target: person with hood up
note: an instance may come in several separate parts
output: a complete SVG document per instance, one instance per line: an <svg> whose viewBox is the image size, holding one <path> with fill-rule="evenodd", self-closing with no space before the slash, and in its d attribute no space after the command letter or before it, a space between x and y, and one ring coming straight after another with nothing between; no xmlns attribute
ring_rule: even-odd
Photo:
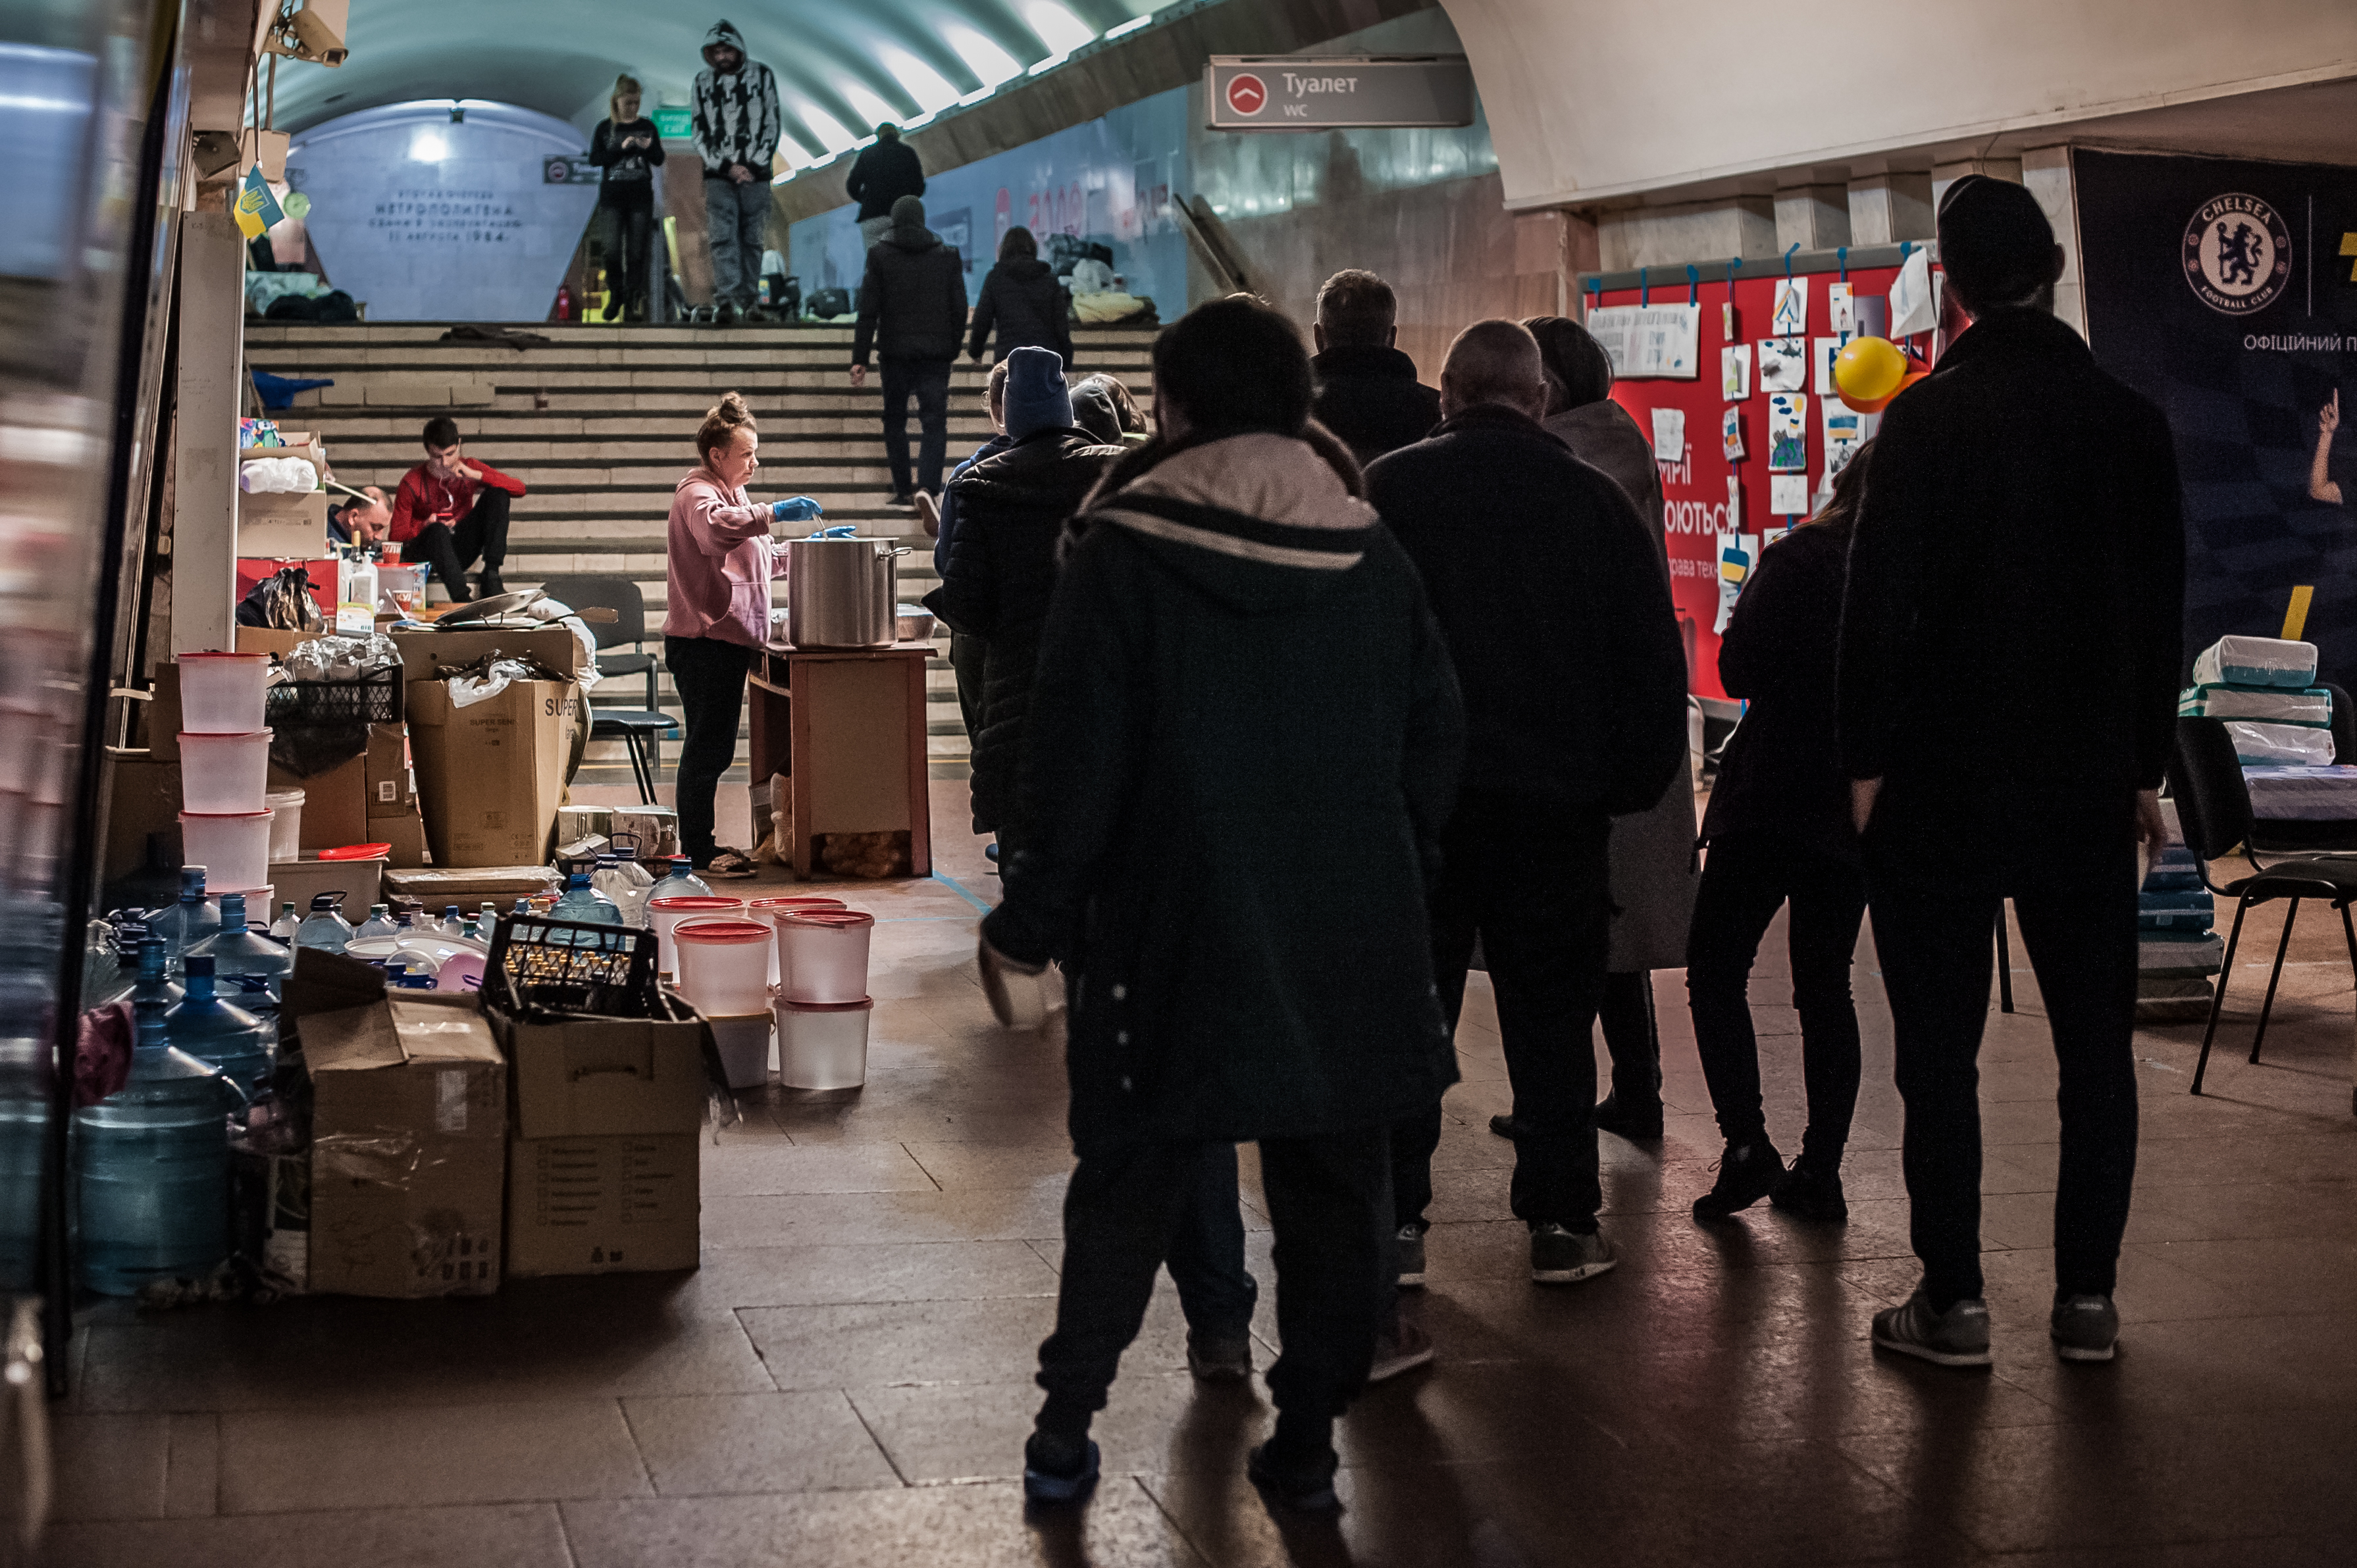
<svg viewBox="0 0 2357 1568"><path fill-rule="evenodd" d="M894 203L902 196L922 197L927 183L919 155L902 140L899 127L888 122L876 125L873 143L860 152L845 179L845 194L859 205L856 220L866 245L873 246L891 226Z"/></svg>
<svg viewBox="0 0 2357 1568"><path fill-rule="evenodd" d="M963 258L925 227L925 209L920 198L903 195L893 205L891 229L869 251L858 297L850 385L864 388L871 348L882 362L883 437L893 487L892 506L913 508L917 492L939 496L946 454L948 387L968 315ZM913 397L917 405L921 444L912 476L907 433L908 405Z"/></svg>
<svg viewBox="0 0 2357 1568"><path fill-rule="evenodd" d="M1363 499L1348 453L1311 424L1308 360L1289 321L1254 300L1232 297L1201 306L1161 332L1152 353L1159 438L1114 465L1070 528L1042 639L1025 736L1020 819L1031 834L1005 863L1006 899L983 923L985 983L1060 960L1069 981L1070 1123L1079 1161L1067 1190L1057 1327L1039 1350L1044 1402L1025 1453L1027 1494L1037 1502L1081 1498L1099 1473L1090 1431L1209 1165L1236 1142L1256 1141L1275 1241L1281 1355L1267 1376L1278 1413L1274 1435L1248 1456L1248 1474L1282 1507L1336 1509L1331 1423L1365 1380L1374 1349L1385 1245L1386 1136L1391 1121L1437 1100L1457 1072L1431 974L1425 879L1453 797L1463 737L1455 680L1412 565Z"/></svg>
<svg viewBox="0 0 2357 1568"><path fill-rule="evenodd" d="M1004 360L1017 347L1036 347L1055 352L1069 371L1072 360L1069 294L1046 263L1038 259L1037 242L1028 229L1019 226L1010 228L999 247L997 262L986 275L974 310L968 345L969 357L978 361L996 329L996 359Z"/></svg>
<svg viewBox="0 0 2357 1568"><path fill-rule="evenodd" d="M1316 383L1315 417L1348 445L1361 465L1426 437L1441 420L1440 393L1418 381L1415 362L1396 348L1396 298L1389 285L1372 272L1348 268L1329 277L1317 295L1313 338L1318 350L1311 362Z"/></svg>
<svg viewBox="0 0 2357 1568"><path fill-rule="evenodd" d="M722 322L757 312L759 274L771 203L770 171L782 124L775 77L767 65L748 60L742 34L725 18L707 30L702 52L706 67L694 78L692 138L704 164L704 190L714 279L714 298Z"/></svg>
<svg viewBox="0 0 2357 1568"><path fill-rule="evenodd" d="M1453 1033L1477 937L1488 964L1517 1116L1512 1212L1528 1227L1531 1278L1541 1283L1574 1283L1612 1269L1618 1255L1601 1231L1593 1026L1605 988L1610 906L1608 846L1612 818L1653 809L1686 758L1685 664L1659 546L1621 487L1539 424L1549 397L1539 344L1518 323L1497 319L1469 326L1451 345L1441 380L1445 421L1429 438L1379 459L1368 470L1369 497L1420 573L1463 686L1469 734L1464 788L1444 838L1444 867L1434 898L1434 969ZM1401 1281L1421 1273L1423 1218L1442 1117L1437 1099L1394 1130L1393 1166Z"/></svg>

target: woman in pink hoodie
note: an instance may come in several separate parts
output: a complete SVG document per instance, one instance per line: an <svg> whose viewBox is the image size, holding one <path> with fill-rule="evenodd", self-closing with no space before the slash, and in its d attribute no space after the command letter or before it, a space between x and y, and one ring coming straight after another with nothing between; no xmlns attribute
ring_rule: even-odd
<svg viewBox="0 0 2357 1568"><path fill-rule="evenodd" d="M732 391L706 414L695 438L701 463L677 484L669 514L667 547L668 608L663 627L665 660L683 712L685 734L675 773L675 797L681 848L708 876L742 877L753 875L753 865L743 851L716 845L714 826L716 787L733 759L746 682L757 651L769 639L772 579L786 575L784 543L770 537L773 520L787 503L754 503L745 488L759 468L757 427L743 397Z"/></svg>

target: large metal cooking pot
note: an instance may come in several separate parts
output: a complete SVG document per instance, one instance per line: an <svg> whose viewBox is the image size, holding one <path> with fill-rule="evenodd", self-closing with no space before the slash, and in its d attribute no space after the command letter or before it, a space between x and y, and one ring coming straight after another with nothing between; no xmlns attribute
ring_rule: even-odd
<svg viewBox="0 0 2357 1568"><path fill-rule="evenodd" d="M789 542L788 638L794 646L805 648L868 648L891 646L897 639L897 558L909 551L884 538L797 539Z"/></svg>

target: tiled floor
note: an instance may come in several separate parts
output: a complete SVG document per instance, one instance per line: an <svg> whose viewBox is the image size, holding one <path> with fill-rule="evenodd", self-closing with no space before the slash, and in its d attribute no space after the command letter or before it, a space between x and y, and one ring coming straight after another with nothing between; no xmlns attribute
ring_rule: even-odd
<svg viewBox="0 0 2357 1568"><path fill-rule="evenodd" d="M1671 1134L1657 1149L1606 1139L1608 1227L1628 1260L1619 1273L1575 1288L1534 1288L1503 1199L1510 1150L1482 1125L1508 1099L1485 991L1469 1006L1420 1313L1440 1361L1367 1396L1343 1424L1345 1515L1333 1526L1274 1520L1239 1477L1243 1452L1267 1426L1265 1389L1199 1393L1183 1371L1181 1318L1166 1287L1098 1428L1108 1474L1095 1502L1073 1517L1026 1519L1017 1487L1034 1349L1051 1319L1064 1150L1060 1061L1051 1045L993 1029L969 973L974 897L994 889L973 842L956 834L938 881L859 890L877 913L876 1047L863 1093L759 1096L705 1153L705 1265L696 1274L512 1285L489 1301L415 1305L325 1300L142 1316L114 1306L91 1312L59 1426L58 1563L264 1568L432 1564L711 1568L742 1565L1820 1563L2346 1564L2357 1556L2357 1131L2350 1111L2352 984L2335 921L2311 912L2295 940L2263 1066L2245 1065L2249 1023L2231 1021L2204 1099L2186 1095L2200 1026L2140 1035L2145 1143L2119 1300L2127 1326L2115 1364L2064 1368L2043 1338L2056 1129L2042 1016L2024 959L2018 1014L1992 1016L1984 1060L1989 1284L1999 1339L1995 1372L1958 1373L1876 1357L1865 1339L1868 1313L1911 1288L1884 1011L1869 943L1857 967L1869 1065L1847 1176L1855 1218L1843 1230L1798 1225L1762 1210L1713 1230L1686 1216L1717 1151L1675 974L1659 976ZM1797 1041L1778 953L1757 987L1777 1133L1797 1134ZM2268 910L2248 929L2229 1016L2254 1015L2279 924ZM963 786L941 783L934 821L961 823ZM1252 1217L1254 1269L1270 1281L1264 1222Z"/></svg>

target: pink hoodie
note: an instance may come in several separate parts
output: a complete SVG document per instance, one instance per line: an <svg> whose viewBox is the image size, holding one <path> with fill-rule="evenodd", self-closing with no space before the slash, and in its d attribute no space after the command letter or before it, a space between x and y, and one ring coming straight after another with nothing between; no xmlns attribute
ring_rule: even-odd
<svg viewBox="0 0 2357 1568"><path fill-rule="evenodd" d="M759 648L770 640L770 578L785 575L787 557L783 542L770 538L770 508L752 503L744 489L727 487L710 468L699 466L678 482L669 514L667 545L668 608L662 629L665 636L714 639Z"/></svg>

